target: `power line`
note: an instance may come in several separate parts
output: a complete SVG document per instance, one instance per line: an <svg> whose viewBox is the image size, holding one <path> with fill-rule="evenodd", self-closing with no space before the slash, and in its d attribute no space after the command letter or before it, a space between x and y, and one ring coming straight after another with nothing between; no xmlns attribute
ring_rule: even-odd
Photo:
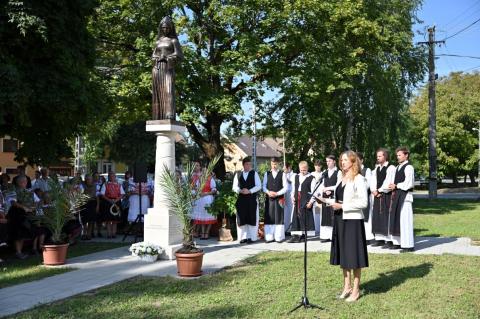
<svg viewBox="0 0 480 319"><path fill-rule="evenodd" d="M472 8L476 7L480 2L475 1L474 4L465 9L465 10L444 25L445 28L453 29L457 27L459 24L459 22L461 22L470 18L470 16L478 11L478 7L476 10ZM464 15L468 12L467 16Z"/></svg>
<svg viewBox="0 0 480 319"><path fill-rule="evenodd" d="M479 22L480 20L480 18L478 19L462 29L450 36L445 38L445 39L442 40L444 41L453 37L459 34L468 29L472 26Z"/></svg>
<svg viewBox="0 0 480 319"><path fill-rule="evenodd" d="M469 58L476 59L480 59L480 57L474 56L469 56L453 54L437 54L436 57L443 56L452 57Z"/></svg>

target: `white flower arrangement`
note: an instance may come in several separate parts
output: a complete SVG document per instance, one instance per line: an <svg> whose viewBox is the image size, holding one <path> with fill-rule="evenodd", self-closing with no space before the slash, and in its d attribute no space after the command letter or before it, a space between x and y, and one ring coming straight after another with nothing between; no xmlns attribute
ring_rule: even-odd
<svg viewBox="0 0 480 319"><path fill-rule="evenodd" d="M139 257L147 255L151 256L155 256L159 255L163 253L163 249L159 246L151 243L145 242L139 242L131 245L129 249L133 256L139 256Z"/></svg>

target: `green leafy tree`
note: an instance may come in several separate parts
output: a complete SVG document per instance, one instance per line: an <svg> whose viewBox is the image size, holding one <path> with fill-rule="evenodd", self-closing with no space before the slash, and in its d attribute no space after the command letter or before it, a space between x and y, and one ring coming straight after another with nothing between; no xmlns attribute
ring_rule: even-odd
<svg viewBox="0 0 480 319"><path fill-rule="evenodd" d="M83 124L102 114L104 103L101 92L103 90L94 73L95 49L94 39L87 30L87 17L92 13L96 2L89 0L55 1L30 1L2 1L0 5L0 37L2 41L0 48L0 135L9 135L22 141L21 145L16 155L17 160L35 164L49 165L64 156L70 155L67 140L80 132Z"/></svg>
<svg viewBox="0 0 480 319"><path fill-rule="evenodd" d="M458 174L468 174L473 182L478 171L478 132L472 130L478 127L478 121L480 117L480 73L471 74L459 73L452 73L447 77L441 78L436 84L437 132L437 154L439 177L453 177L454 183L458 182ZM411 122L408 134L409 139L412 143L412 151L418 161L418 171L424 175L428 175L428 88L427 85L413 101L408 112Z"/></svg>
<svg viewBox="0 0 480 319"><path fill-rule="evenodd" d="M373 154L375 149L381 146L396 146L399 142L402 127L401 114L407 108L412 88L422 79L425 68L425 56L423 50L414 46L412 28L420 1L303 1L303 10L293 11L300 16L292 18L302 22L296 31L304 38L296 43L300 53L283 72L280 98L265 108L266 134L280 135L280 128L284 128L286 133L286 147L294 157L305 159L322 158L330 153L337 154L346 149L360 150L366 154L366 164L373 164Z"/></svg>

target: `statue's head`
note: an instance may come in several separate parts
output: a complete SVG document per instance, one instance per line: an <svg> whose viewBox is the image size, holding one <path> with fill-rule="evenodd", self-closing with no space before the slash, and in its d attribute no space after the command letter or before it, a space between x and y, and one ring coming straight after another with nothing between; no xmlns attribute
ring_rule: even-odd
<svg viewBox="0 0 480 319"><path fill-rule="evenodd" d="M170 16L165 16L161 21L159 25L158 35L161 37L163 36L171 38L175 38L177 37L174 25L172 20Z"/></svg>

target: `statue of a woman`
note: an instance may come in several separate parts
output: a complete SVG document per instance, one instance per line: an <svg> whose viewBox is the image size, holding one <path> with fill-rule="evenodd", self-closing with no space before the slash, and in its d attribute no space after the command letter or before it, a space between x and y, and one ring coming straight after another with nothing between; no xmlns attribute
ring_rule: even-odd
<svg viewBox="0 0 480 319"><path fill-rule="evenodd" d="M183 55L175 30L171 17L166 16L159 24L158 37L155 48L152 55L152 59L154 62L152 73L153 82L152 89L152 106L153 120L157 120L168 119L175 120L176 111L175 104L175 90L174 86L175 78L175 65L177 61L182 59Z"/></svg>

